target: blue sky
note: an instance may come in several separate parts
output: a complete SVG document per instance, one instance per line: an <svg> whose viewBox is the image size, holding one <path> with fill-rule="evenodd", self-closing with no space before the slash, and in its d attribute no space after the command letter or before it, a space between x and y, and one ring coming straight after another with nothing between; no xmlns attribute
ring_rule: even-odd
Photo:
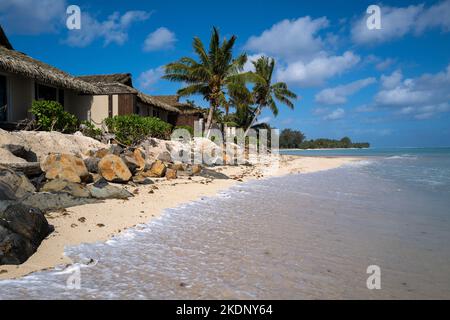
<svg viewBox="0 0 450 320"><path fill-rule="evenodd" d="M191 45L194 35L208 42L212 26L218 26L223 36L237 35L236 53L246 52L252 60L263 54L277 59L276 79L287 83L300 97L293 112L280 105L280 114L276 119L267 111L260 118L281 129L289 127L302 130L309 138L350 136L354 141L369 141L375 146L450 146L450 0L438 1L295 1L189 1L91 1L76 0L69 3L64 0L2 0L0 4L0 21L15 48L75 75L129 72L133 74L135 86L150 94L173 94L181 85L160 79L162 66L183 56L193 56ZM71 4L78 5L82 11L82 29L69 31L65 25L67 7ZM381 7L381 30L368 30L366 8L373 3ZM196 97L196 101L206 107L207 103Z"/></svg>

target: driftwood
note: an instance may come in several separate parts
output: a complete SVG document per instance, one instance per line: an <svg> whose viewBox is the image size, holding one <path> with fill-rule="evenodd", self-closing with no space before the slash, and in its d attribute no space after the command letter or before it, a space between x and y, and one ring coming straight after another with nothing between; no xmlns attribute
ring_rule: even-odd
<svg viewBox="0 0 450 320"><path fill-rule="evenodd" d="M36 176L40 175L42 172L39 162L28 162L26 163L14 163L0 164L0 166L3 166L17 172L20 172L24 174L29 177Z"/></svg>

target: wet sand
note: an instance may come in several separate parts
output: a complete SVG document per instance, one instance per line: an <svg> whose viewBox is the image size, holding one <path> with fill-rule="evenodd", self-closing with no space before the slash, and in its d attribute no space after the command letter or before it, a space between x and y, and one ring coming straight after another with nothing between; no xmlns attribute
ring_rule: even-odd
<svg viewBox="0 0 450 320"><path fill-rule="evenodd" d="M47 214L48 221L55 227L55 232L45 239L35 254L26 262L19 266L0 266L0 280L19 278L34 272L49 269L59 265L69 265L73 262L63 254L66 246L74 246L84 243L93 243L107 240L127 229L143 223L147 223L153 219L159 217L165 209L170 208L193 201L206 196L212 196L238 183L253 180L299 173L308 173L332 169L360 159L347 157L308 157L282 156L279 166L258 165L254 166L226 166L213 168L214 170L227 176L231 179L214 179L202 177L194 177L190 180L186 178L169 181L164 180L158 181L154 185L134 187L127 186L128 191L135 193L135 197L128 200L109 200L101 203L91 204L75 207Z"/></svg>

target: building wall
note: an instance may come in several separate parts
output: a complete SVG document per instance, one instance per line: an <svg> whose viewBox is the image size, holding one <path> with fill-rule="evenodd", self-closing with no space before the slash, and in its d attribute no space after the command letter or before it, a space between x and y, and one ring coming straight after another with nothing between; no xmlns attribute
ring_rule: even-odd
<svg viewBox="0 0 450 320"><path fill-rule="evenodd" d="M196 114L179 114L176 121L176 126L189 126L193 128L194 128L194 125L195 121L199 121L202 117L200 115Z"/></svg>
<svg viewBox="0 0 450 320"><path fill-rule="evenodd" d="M8 76L7 86L9 86L8 107L8 120L14 122L28 118L31 118L31 115L28 111L31 107L34 97L34 80L17 75L12 74Z"/></svg>
<svg viewBox="0 0 450 320"><path fill-rule="evenodd" d="M100 127L103 120L109 117L109 96L107 95L90 96L86 95L78 95L77 93L70 91L66 91L65 100L65 110L73 114L80 120L89 120L98 127ZM118 102L117 95L113 95L113 116L117 115L118 107Z"/></svg>
<svg viewBox="0 0 450 320"><path fill-rule="evenodd" d="M7 105L8 103L7 115L8 121L12 122L16 122L31 117L28 111L31 107L34 96L34 81L31 79L23 77L18 75L6 73L2 73L7 79Z"/></svg>

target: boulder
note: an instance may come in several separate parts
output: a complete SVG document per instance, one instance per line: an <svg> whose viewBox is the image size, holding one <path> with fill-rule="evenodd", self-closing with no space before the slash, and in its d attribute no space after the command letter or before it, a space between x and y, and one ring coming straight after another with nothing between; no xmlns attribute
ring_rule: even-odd
<svg viewBox="0 0 450 320"><path fill-rule="evenodd" d="M83 185L58 179L56 180L52 180L48 182L41 188L40 192L61 193L67 193L75 197L86 198L90 197L90 193Z"/></svg>
<svg viewBox="0 0 450 320"><path fill-rule="evenodd" d="M37 208L43 211L53 210L57 210L81 205L95 203L99 201L97 199L89 198L83 198L75 197L67 193L58 193L38 192L40 193L35 193L27 197L20 202L23 204L32 207Z"/></svg>
<svg viewBox="0 0 450 320"><path fill-rule="evenodd" d="M4 166L14 171L22 173L28 177L34 177L38 176L42 174L42 170L39 162L22 162L18 163L10 163L4 164Z"/></svg>
<svg viewBox="0 0 450 320"><path fill-rule="evenodd" d="M0 200L17 200L19 201L26 197L31 193L35 192L35 188L30 182L25 175L17 173L5 167L0 166Z"/></svg>
<svg viewBox="0 0 450 320"><path fill-rule="evenodd" d="M0 265L7 264L17 265L26 261L37 249L41 243L53 230L40 210L21 204L10 205L3 213L0 213Z"/></svg>
<svg viewBox="0 0 450 320"><path fill-rule="evenodd" d="M8 150L3 148L0 148L0 162L1 164L20 163L24 163L28 162L26 160L16 156Z"/></svg>
<svg viewBox="0 0 450 320"><path fill-rule="evenodd" d="M198 164L194 164L193 166L192 164L191 171L192 169L192 174L195 175L201 174L202 170L202 166Z"/></svg>
<svg viewBox="0 0 450 320"><path fill-rule="evenodd" d="M173 164L169 165L169 168L179 171L185 171L186 169L186 165L181 163L175 163L177 164Z"/></svg>
<svg viewBox="0 0 450 320"><path fill-rule="evenodd" d="M104 148L98 150L94 153L94 157L100 159L101 159L106 156L106 155L111 154L110 149Z"/></svg>
<svg viewBox="0 0 450 320"><path fill-rule="evenodd" d="M84 159L84 163L89 173L98 173L98 165L101 159L97 157L91 157Z"/></svg>
<svg viewBox="0 0 450 320"><path fill-rule="evenodd" d="M136 149L132 150L127 150L121 157L129 169L132 173L132 174L136 174L136 173L144 170L146 164L143 152L139 149Z"/></svg>
<svg viewBox="0 0 450 320"><path fill-rule="evenodd" d="M38 160L37 155L32 151L31 151L29 147L21 145L13 144L6 144L2 147L12 153L15 156L25 160L28 162L37 162Z"/></svg>
<svg viewBox="0 0 450 320"><path fill-rule="evenodd" d="M102 158L98 165L99 172L103 178L104 178L108 181L112 182L125 183L131 179L132 175L130 171L127 166L119 156L109 154Z"/></svg>
<svg viewBox="0 0 450 320"><path fill-rule="evenodd" d="M57 179L65 180L70 182L79 183L86 180L89 175L89 173L82 159L73 155L67 154L49 154L41 164L41 168L46 174L46 178L50 180Z"/></svg>
<svg viewBox="0 0 450 320"><path fill-rule="evenodd" d="M19 235L0 225L0 265L19 265L25 262L36 251L32 244L23 237Z"/></svg>
<svg viewBox="0 0 450 320"><path fill-rule="evenodd" d="M155 177L164 177L167 169L166 165L160 160L156 160L152 165L150 169L151 174Z"/></svg>
<svg viewBox="0 0 450 320"><path fill-rule="evenodd" d="M55 132L45 132L27 131L7 132L1 129L0 134L0 147L4 145L20 145L34 153L37 157L37 161L41 161L50 153L68 154L79 155L81 156L91 150L97 150L103 148L107 148L107 145L89 137L66 134Z"/></svg>
<svg viewBox="0 0 450 320"><path fill-rule="evenodd" d="M177 178L177 170L171 169L170 168L166 170L166 175L165 175L168 180L178 179Z"/></svg>
<svg viewBox="0 0 450 320"><path fill-rule="evenodd" d="M159 160L165 162L172 162L172 157L169 151L164 151L160 153L157 156L157 160Z"/></svg>
<svg viewBox="0 0 450 320"><path fill-rule="evenodd" d="M137 174L139 175L133 176L132 181L137 184L147 185L154 184L153 179L152 181L149 177L142 173Z"/></svg>
<svg viewBox="0 0 450 320"><path fill-rule="evenodd" d="M87 187L92 197L98 199L127 199L134 196L129 191L123 188L109 184L106 180L102 179L94 184L90 185Z"/></svg>

